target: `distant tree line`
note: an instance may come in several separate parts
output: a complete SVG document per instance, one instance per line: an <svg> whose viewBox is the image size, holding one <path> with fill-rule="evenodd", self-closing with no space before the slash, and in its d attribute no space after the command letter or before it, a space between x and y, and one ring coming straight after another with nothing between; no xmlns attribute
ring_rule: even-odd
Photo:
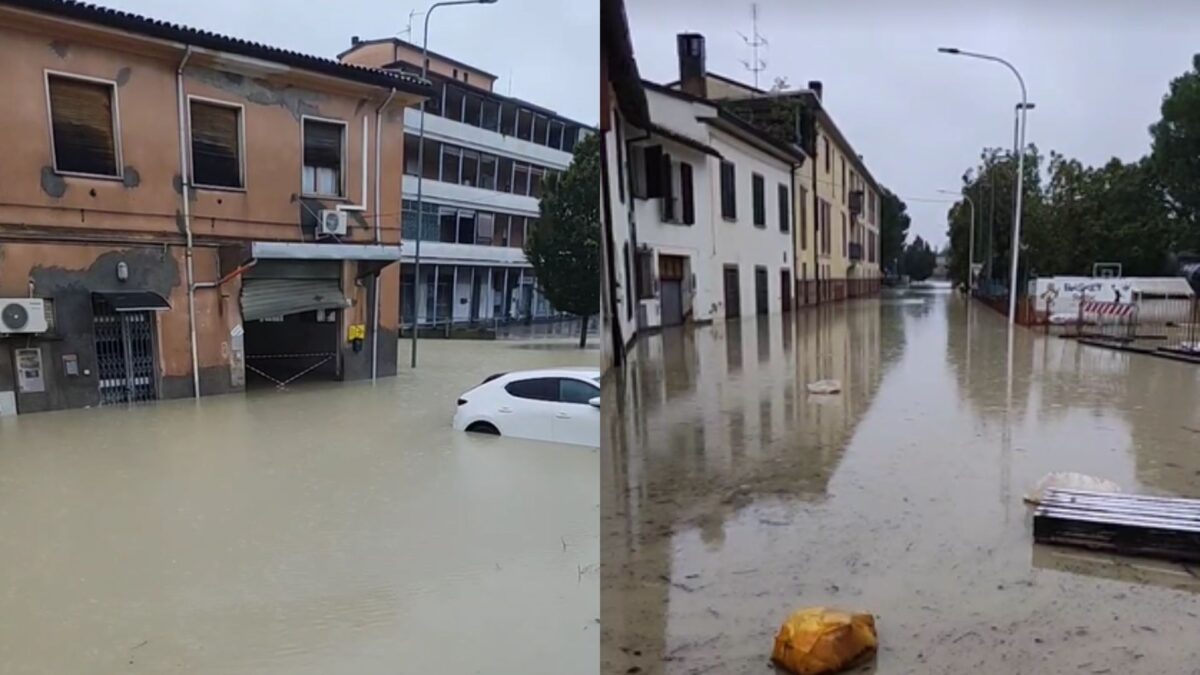
<svg viewBox="0 0 1200 675"><path fill-rule="evenodd" d="M1161 119L1149 127L1151 146L1149 154L1131 163L1114 158L1095 168L1053 151L1046 157L1032 144L1025 148L1020 267L1019 276L1091 275L1093 262L1118 262L1126 275L1175 275L1181 263L1200 253L1200 55L1195 56L1190 70L1172 81L1161 105ZM964 173L962 191L976 201L977 213L974 260L983 265L979 278L1007 281L1009 272L1017 161L1012 149L984 148L979 164ZM963 199L949 209L950 277L961 283L968 277L970 209Z"/></svg>

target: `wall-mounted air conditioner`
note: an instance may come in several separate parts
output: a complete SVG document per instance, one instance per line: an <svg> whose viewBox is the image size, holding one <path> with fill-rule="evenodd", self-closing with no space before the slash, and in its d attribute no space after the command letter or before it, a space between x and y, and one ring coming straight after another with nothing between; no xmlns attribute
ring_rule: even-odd
<svg viewBox="0 0 1200 675"><path fill-rule="evenodd" d="M348 216L347 212L340 210L320 210L318 213L318 221L316 229L317 236L344 236L347 232L347 228Z"/></svg>
<svg viewBox="0 0 1200 675"><path fill-rule="evenodd" d="M45 303L43 299L37 298L0 298L0 335L45 333L48 328Z"/></svg>

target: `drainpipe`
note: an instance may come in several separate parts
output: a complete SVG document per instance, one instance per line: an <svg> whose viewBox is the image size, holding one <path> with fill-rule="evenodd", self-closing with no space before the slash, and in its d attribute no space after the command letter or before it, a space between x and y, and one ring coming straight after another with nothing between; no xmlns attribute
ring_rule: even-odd
<svg viewBox="0 0 1200 675"><path fill-rule="evenodd" d="M186 277L188 301L190 353L193 384L193 397L198 399L200 395L200 387L197 340L193 251L193 235L190 222L190 174L188 163L185 111L186 102L183 84L184 70L192 54L192 47L188 45L177 69L176 78L176 86L178 117L182 212L186 242Z"/></svg>
<svg viewBox="0 0 1200 675"><path fill-rule="evenodd" d="M800 226L799 210L794 207L798 202L796 191L796 170L802 165L792 164L790 169L789 188L789 200L792 206L790 235L793 255L790 266L792 271L790 296L792 301L789 311L795 312L799 303L799 299L795 282L798 277L797 263L800 262L797 238Z"/></svg>
<svg viewBox="0 0 1200 675"><path fill-rule="evenodd" d="M382 244L381 231L381 202L380 191L382 117L383 110L389 105L395 96L396 89L392 88L387 98L376 110L374 190L374 211L375 241L377 245ZM377 377L378 355L378 344L380 324L380 272L376 272L374 281L373 300L373 323L371 369L372 382L376 381ZM422 215L418 212L418 224ZM364 157L364 168L366 162Z"/></svg>

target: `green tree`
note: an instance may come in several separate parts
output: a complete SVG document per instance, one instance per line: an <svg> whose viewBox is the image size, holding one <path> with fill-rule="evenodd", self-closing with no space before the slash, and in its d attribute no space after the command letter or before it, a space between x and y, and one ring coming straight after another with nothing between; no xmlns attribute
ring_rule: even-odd
<svg viewBox="0 0 1200 675"><path fill-rule="evenodd" d="M936 254L927 242L918 235L905 249L903 257L904 272L914 281L924 281L931 276L936 266Z"/></svg>
<svg viewBox="0 0 1200 675"><path fill-rule="evenodd" d="M904 251L908 230L911 224L911 218L907 211L907 204L887 188L883 186L880 198L880 255L881 267L885 270L896 271L900 262L900 258Z"/></svg>
<svg viewBox="0 0 1200 675"><path fill-rule="evenodd" d="M1163 188L1168 208L1179 222L1179 248L1200 252L1200 55L1194 55L1192 62L1192 68L1172 81L1161 105L1161 119L1149 128L1152 140L1150 166Z"/></svg>
<svg viewBox="0 0 1200 675"><path fill-rule="evenodd" d="M581 322L580 348L585 348L589 318L600 311L600 217L599 210L600 160L598 135L593 134L576 145L572 162L565 172L546 181L540 204L540 219L530 234L525 245L525 253L535 273L540 290L557 310L578 316Z"/></svg>

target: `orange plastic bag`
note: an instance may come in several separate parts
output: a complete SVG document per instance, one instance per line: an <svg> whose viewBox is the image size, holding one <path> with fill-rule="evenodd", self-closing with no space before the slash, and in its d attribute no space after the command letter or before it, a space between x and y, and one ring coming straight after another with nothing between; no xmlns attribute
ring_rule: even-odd
<svg viewBox="0 0 1200 675"><path fill-rule="evenodd" d="M877 646L877 636L873 615L866 613L854 613L820 607L799 610L788 617L782 625L775 639L772 660L779 666L796 675L817 675L837 672L856 664L862 658L874 652Z"/></svg>

